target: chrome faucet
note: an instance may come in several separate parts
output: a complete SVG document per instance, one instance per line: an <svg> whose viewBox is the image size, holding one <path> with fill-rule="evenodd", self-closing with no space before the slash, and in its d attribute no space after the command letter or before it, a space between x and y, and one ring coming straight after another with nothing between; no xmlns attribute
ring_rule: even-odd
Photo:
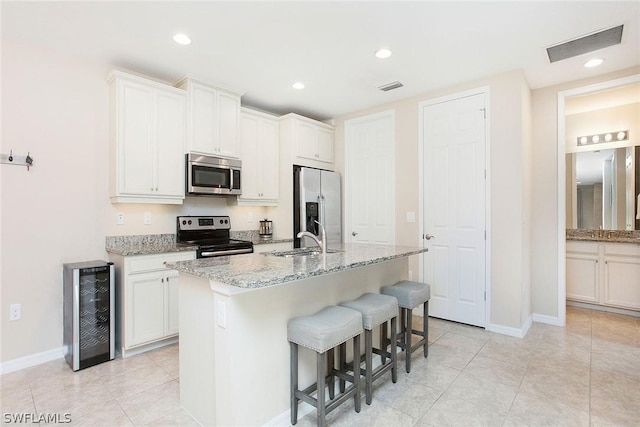
<svg viewBox="0 0 640 427"><path fill-rule="evenodd" d="M320 228L321 234L321 239L318 239L318 237L312 233L307 231L302 231L297 234L297 238L308 237L314 240L320 249L322 254L325 255L327 254L326 241L326 233L324 227L317 221L315 221Z"/></svg>

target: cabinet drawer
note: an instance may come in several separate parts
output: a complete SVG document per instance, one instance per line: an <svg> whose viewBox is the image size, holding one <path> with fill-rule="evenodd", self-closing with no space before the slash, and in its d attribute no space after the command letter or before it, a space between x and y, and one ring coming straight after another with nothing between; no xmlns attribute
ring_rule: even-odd
<svg viewBox="0 0 640 427"><path fill-rule="evenodd" d="M165 269L164 262L174 262L178 261L191 260L195 259L195 252L191 251L185 252L165 253L154 255L145 255L126 257L126 267L128 274L133 274L145 272L161 270Z"/></svg>
<svg viewBox="0 0 640 427"><path fill-rule="evenodd" d="M598 242L571 241L566 241L566 253L574 253L589 254L598 255L599 251L599 247L600 243Z"/></svg>
<svg viewBox="0 0 640 427"><path fill-rule="evenodd" d="M625 256L640 257L640 245L632 243L605 243L605 255L618 255Z"/></svg>

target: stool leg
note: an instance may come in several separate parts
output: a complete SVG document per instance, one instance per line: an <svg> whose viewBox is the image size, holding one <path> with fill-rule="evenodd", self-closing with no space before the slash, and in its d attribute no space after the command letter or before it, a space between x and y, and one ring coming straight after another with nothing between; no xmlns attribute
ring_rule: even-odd
<svg viewBox="0 0 640 427"><path fill-rule="evenodd" d="M342 343L339 347L339 369L343 372L345 372L346 368L346 343ZM345 380L341 379L339 379L339 387L340 393L344 393L345 389Z"/></svg>
<svg viewBox="0 0 640 427"><path fill-rule="evenodd" d="M411 364L411 349L412 327L412 309L405 309L406 315L406 323L405 340L406 372L410 374Z"/></svg>
<svg viewBox="0 0 640 427"><path fill-rule="evenodd" d="M360 368L354 368L354 382L355 392L354 401L355 410L358 414L361 409L361 391L360 372ZM354 365L356 365L355 360L359 362L360 358L360 335L357 335L353 340Z"/></svg>
<svg viewBox="0 0 640 427"><path fill-rule="evenodd" d="M333 347L327 351L328 363L327 369L328 379L328 392L330 400L333 400L335 396L335 383L334 378L335 380L334 371L334 357L335 357Z"/></svg>
<svg viewBox="0 0 640 427"><path fill-rule="evenodd" d="M428 305L428 299L424 304L424 311L423 316L424 314L423 323L423 332L425 341L424 344L424 358L428 357L428 310L429 312Z"/></svg>
<svg viewBox="0 0 640 427"><path fill-rule="evenodd" d="M317 425L320 427L324 427L325 425L326 410L325 397L325 368L327 356L327 352L322 353L317 353L317 402L316 400L317 408Z"/></svg>
<svg viewBox="0 0 640 427"><path fill-rule="evenodd" d="M406 347L405 344L406 320L406 309L402 308L400 308L400 321L399 342L402 351L405 351Z"/></svg>
<svg viewBox="0 0 640 427"><path fill-rule="evenodd" d="M392 382L395 383L397 382L397 334L396 330L397 324L397 317L393 317L391 320L391 327L390 348L392 368Z"/></svg>
<svg viewBox="0 0 640 427"><path fill-rule="evenodd" d="M380 348L382 352L381 357L381 361L384 366L386 359L386 358L384 354L387 348L387 323L385 322L381 325L380 330Z"/></svg>
<svg viewBox="0 0 640 427"><path fill-rule="evenodd" d="M367 405L370 405L372 400L372 345L373 347L372 338L372 330L365 330L365 385L366 401ZM355 365L355 358L354 363Z"/></svg>
<svg viewBox="0 0 640 427"><path fill-rule="evenodd" d="M291 400L291 424L294 425L297 423L298 399L296 396L296 392L298 389L298 345L290 341L290 378Z"/></svg>

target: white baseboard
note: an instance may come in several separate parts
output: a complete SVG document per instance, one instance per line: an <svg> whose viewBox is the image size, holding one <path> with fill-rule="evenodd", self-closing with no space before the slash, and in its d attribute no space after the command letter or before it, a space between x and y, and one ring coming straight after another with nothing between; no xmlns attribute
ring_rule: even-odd
<svg viewBox="0 0 640 427"><path fill-rule="evenodd" d="M536 314L535 313L531 316L533 316L533 321L540 323L548 324L558 326L563 326L558 317L550 316L546 315Z"/></svg>
<svg viewBox="0 0 640 427"><path fill-rule="evenodd" d="M291 411L287 410L265 424L264 423L263 427L291 427ZM298 409L298 421L308 414L317 411L314 407L304 402L300 402Z"/></svg>
<svg viewBox="0 0 640 427"><path fill-rule="evenodd" d="M5 374L41 364L64 357L63 347L58 348L20 358L0 363L0 374Z"/></svg>
<svg viewBox="0 0 640 427"><path fill-rule="evenodd" d="M532 315L527 320L522 326L521 328L516 328L504 326L503 325L491 324L486 328L488 331L519 338L523 338L527 333L532 324Z"/></svg>

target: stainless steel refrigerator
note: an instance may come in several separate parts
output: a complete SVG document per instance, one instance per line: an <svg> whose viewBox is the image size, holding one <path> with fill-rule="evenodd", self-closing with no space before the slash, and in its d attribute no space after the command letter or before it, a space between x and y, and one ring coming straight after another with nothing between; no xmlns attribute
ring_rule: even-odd
<svg viewBox="0 0 640 427"><path fill-rule="evenodd" d="M325 228L328 247L334 247L342 243L341 196L341 182L339 173L306 167L294 166L294 247L311 247L316 246L315 242L306 236L299 240L296 236L301 231L308 231L318 236L321 235L319 227L314 221L318 221Z"/></svg>

